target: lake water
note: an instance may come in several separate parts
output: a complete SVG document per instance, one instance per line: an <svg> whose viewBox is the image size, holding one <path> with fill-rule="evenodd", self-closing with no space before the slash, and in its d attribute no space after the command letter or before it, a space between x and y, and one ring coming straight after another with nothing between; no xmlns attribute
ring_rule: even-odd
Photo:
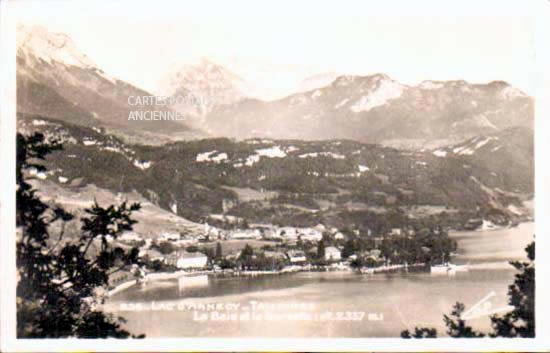
<svg viewBox="0 0 550 353"><path fill-rule="evenodd" d="M206 277L157 281L129 289L110 298L104 309L127 318L126 328L135 334L144 333L149 337L399 337L401 331L419 326L436 327L440 335L444 334L443 313L449 313L455 301L463 302L468 309L489 295L490 299L484 304L485 308L497 309L507 305L507 287L513 280L515 271L506 262L525 258L524 248L533 239L534 223L524 223L515 228L490 231L452 233L460 247L452 262L472 265L469 272L459 272L454 276L435 276L425 272L394 273L370 275L331 272L270 275L252 278L232 278L218 279ZM468 321L474 328L486 331L490 330L490 320L483 315Z"/></svg>

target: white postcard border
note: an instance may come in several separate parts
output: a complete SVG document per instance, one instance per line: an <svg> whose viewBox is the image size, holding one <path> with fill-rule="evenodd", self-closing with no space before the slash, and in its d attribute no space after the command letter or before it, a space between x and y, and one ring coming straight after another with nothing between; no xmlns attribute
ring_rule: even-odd
<svg viewBox="0 0 550 353"><path fill-rule="evenodd" d="M64 352L80 350L107 351L320 351L491 351L541 351L550 349L550 303L545 299L550 297L550 285L549 280L550 256L546 255L550 247L550 216L550 172L547 154L550 150L550 80L549 72L550 50L548 46L550 10L550 0L522 1L536 19L536 66L533 72L533 82L536 87L536 113L535 146L536 168L535 218L537 263L536 282L536 297L537 337L533 339L458 339L446 338L415 340L406 340L399 338L334 339L238 338L200 338L124 340L30 339L16 339L15 312L15 196L15 98L15 49L14 22L8 10L10 2L4 1L0 4L1 45L0 90L2 103L0 109L1 172L0 245L0 276L1 282L0 299L0 351L55 351ZM480 11L490 11L491 6L508 6L512 1L478 1ZM429 1L417 1L415 7L430 13ZM471 5L473 1L462 1Z"/></svg>

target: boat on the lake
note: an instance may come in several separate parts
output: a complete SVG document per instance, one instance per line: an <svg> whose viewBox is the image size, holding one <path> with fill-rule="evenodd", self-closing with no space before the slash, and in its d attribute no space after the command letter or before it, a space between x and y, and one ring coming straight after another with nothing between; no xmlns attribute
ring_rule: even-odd
<svg viewBox="0 0 550 353"><path fill-rule="evenodd" d="M450 263L446 263L442 264L432 265L430 268L430 273L436 275L444 274L445 275L453 275L457 273L455 272L465 272L469 271L469 265L458 265Z"/></svg>

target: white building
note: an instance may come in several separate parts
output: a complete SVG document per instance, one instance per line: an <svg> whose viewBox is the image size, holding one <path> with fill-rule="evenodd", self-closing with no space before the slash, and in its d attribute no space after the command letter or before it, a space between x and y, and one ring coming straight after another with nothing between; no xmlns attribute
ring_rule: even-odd
<svg viewBox="0 0 550 353"><path fill-rule="evenodd" d="M326 248L325 249L325 260L328 261L337 261L341 260L341 252L338 248L334 247L328 247Z"/></svg>
<svg viewBox="0 0 550 353"><path fill-rule="evenodd" d="M178 251L173 254L169 255L167 259L167 263L176 267L180 269L191 268L202 268L206 266L208 260L207 256L199 252L191 253L183 251Z"/></svg>
<svg viewBox="0 0 550 353"><path fill-rule="evenodd" d="M300 235L302 239L303 240L318 241L322 240L322 232L314 228L303 228L298 230L299 237Z"/></svg>
<svg viewBox="0 0 550 353"><path fill-rule="evenodd" d="M401 229L399 228L394 228L392 229L390 234L392 235L399 236L401 235Z"/></svg>
<svg viewBox="0 0 550 353"><path fill-rule="evenodd" d="M299 250L290 250L292 251L288 251L287 255L291 263L297 263L304 262L306 261L306 257L304 252Z"/></svg>
<svg viewBox="0 0 550 353"><path fill-rule="evenodd" d="M315 228L303 228L287 227L284 227L277 229L275 237L280 237L289 240L297 240L299 236L302 240L319 241L322 239L322 232L321 232Z"/></svg>
<svg viewBox="0 0 550 353"><path fill-rule="evenodd" d="M230 235L230 238L235 239L260 239L262 236L261 232L257 229L250 230L239 230L241 229L233 231Z"/></svg>

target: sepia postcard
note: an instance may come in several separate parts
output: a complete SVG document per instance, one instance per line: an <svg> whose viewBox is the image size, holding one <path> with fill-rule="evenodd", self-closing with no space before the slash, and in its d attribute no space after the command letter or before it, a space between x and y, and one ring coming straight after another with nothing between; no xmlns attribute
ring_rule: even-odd
<svg viewBox="0 0 550 353"><path fill-rule="evenodd" d="M548 147L549 52L545 33L550 1L216 1L20 1L1 2L1 142L2 146L0 351L537 351L550 349L548 250Z"/></svg>

